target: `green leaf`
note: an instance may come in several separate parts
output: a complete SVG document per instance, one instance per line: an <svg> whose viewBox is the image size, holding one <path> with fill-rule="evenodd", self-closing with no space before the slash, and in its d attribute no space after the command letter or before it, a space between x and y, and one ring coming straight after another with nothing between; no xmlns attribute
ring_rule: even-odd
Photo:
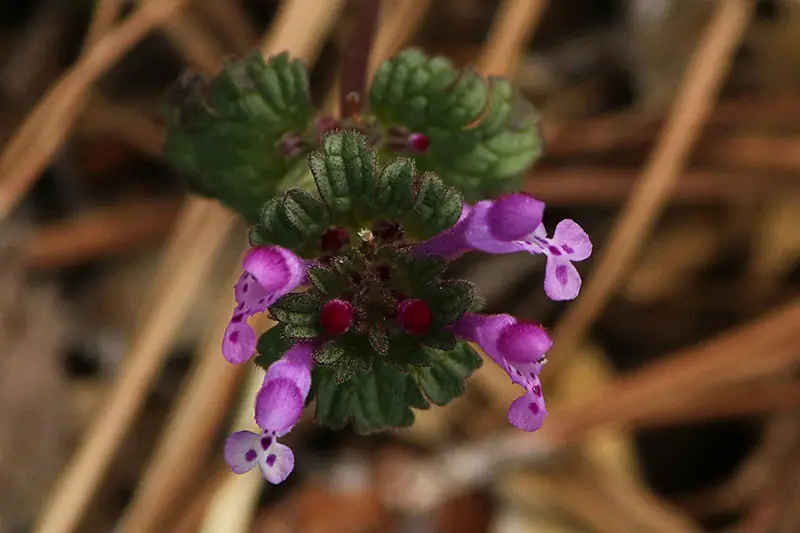
<svg viewBox="0 0 800 533"><path fill-rule="evenodd" d="M541 154L542 144L537 124L538 118L535 110L508 81L498 78L483 79L471 69L458 72L446 58L430 57L418 50L410 49L381 64L373 78L370 90L370 107L384 127L399 125L428 136L430 143L429 150L415 158L419 169L436 171L445 182L462 190L469 201L476 201L500 192L518 189L524 174Z"/></svg>
<svg viewBox="0 0 800 533"><path fill-rule="evenodd" d="M322 203L313 195L297 188L288 190L281 198L274 198L265 203L261 210L259 221L250 228L250 243L254 246L260 246L274 244L286 247L302 256L315 256L318 252L320 238L328 226L328 221L326 211Z"/></svg>
<svg viewBox="0 0 800 533"><path fill-rule="evenodd" d="M356 432L366 434L392 427L405 427L413 424L414 414L410 407L427 408L428 404L420 392L418 387L410 377L387 365L376 363L371 372L358 371L348 380L342 383L337 382L332 372L323 368L316 369L314 379L317 387L316 422L334 429L342 429L348 422L352 423Z"/></svg>
<svg viewBox="0 0 800 533"><path fill-rule="evenodd" d="M414 186L415 166L412 159L398 158L385 166L380 174L376 190L376 203L381 211L392 216L401 217L414 207Z"/></svg>
<svg viewBox="0 0 800 533"><path fill-rule="evenodd" d="M341 295L349 286L349 280L341 273L319 265L314 265L308 269L308 276L313 286L328 299L335 298Z"/></svg>
<svg viewBox="0 0 800 533"><path fill-rule="evenodd" d="M314 351L313 357L316 363L325 366L329 366L335 364L343 358L345 354L345 349L340 345L334 342L327 342Z"/></svg>
<svg viewBox="0 0 800 533"><path fill-rule="evenodd" d="M301 60L290 60L286 53L265 60L259 51L242 60L229 63L209 82L198 76L184 76L173 89L164 110L167 127L165 151L168 161L187 174L190 186L198 193L216 198L240 213L250 222L257 220L261 206L271 198L294 161L280 150L279 143L286 134L302 135L308 127L313 116L306 70Z"/></svg>
<svg viewBox="0 0 800 533"><path fill-rule="evenodd" d="M386 358L387 362L394 366L401 371L406 371L412 368L429 366L431 362L430 356L420 340L405 333L400 332L391 336L389 344L389 349Z"/></svg>
<svg viewBox="0 0 800 533"><path fill-rule="evenodd" d="M451 351L444 351L428 348L429 354L432 359L432 365L428 367L414 370L413 375L415 380L429 401L437 405L445 405L465 392L465 380L482 365L482 360L469 344L463 341L459 341L455 349Z"/></svg>
<svg viewBox="0 0 800 533"><path fill-rule="evenodd" d="M315 152L309 155L309 164L322 200L337 221L347 221L370 215L373 200L376 159L375 151L366 149L366 137L355 129L327 133L322 142L322 152ZM353 212L356 207L360 212Z"/></svg>
<svg viewBox="0 0 800 533"><path fill-rule="evenodd" d="M424 344L433 348L446 351L455 349L457 342L456 337L446 329L433 327L425 336L422 340Z"/></svg>
<svg viewBox="0 0 800 533"><path fill-rule="evenodd" d="M286 338L283 326L278 323L260 336L257 345L257 350L259 354L255 359L255 364L264 369L268 369L271 364L281 358L284 354L295 343Z"/></svg>
<svg viewBox="0 0 800 533"><path fill-rule="evenodd" d="M431 288L428 292L425 299L431 307L435 322L440 325L446 325L456 321L465 313L467 312L474 298L475 292L474 286L469 282L465 280L446 280L439 283L435 288Z"/></svg>
<svg viewBox="0 0 800 533"><path fill-rule="evenodd" d="M284 296L275 302L269 309L270 314L285 327L292 326L316 326L319 319L319 315L322 303L318 296L310 292L305 292L301 293L291 293Z"/></svg>
<svg viewBox="0 0 800 533"><path fill-rule="evenodd" d="M447 186L434 174L426 173L422 178L412 209L416 219L409 225L414 234L421 239L430 238L452 227L458 220L462 212L464 200L463 195L453 187Z"/></svg>

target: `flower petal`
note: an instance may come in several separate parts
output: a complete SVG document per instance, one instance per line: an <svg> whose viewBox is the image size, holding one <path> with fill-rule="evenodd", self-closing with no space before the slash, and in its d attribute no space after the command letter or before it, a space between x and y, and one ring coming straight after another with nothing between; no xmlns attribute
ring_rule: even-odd
<svg viewBox="0 0 800 533"><path fill-rule="evenodd" d="M477 203L474 207L472 214L467 223L465 234L466 241L471 247L488 253L499 254L511 253L521 251L526 249L525 244L519 241L510 241L498 239L490 230L489 221L489 213L493 205L492 201L485 200Z"/></svg>
<svg viewBox="0 0 800 533"><path fill-rule="evenodd" d="M518 321L513 316L505 314L487 316L485 321L477 328L476 332L477 342L486 353L500 366L504 366L505 360L499 349L498 344L501 335L504 330Z"/></svg>
<svg viewBox="0 0 800 533"><path fill-rule="evenodd" d="M303 342L295 345L286 352L282 358L271 365L267 371L265 378L265 382L281 379L286 379L292 381L300 391L304 402L308 395L311 384L311 369L313 362L312 355L314 347L311 343Z"/></svg>
<svg viewBox="0 0 800 533"><path fill-rule="evenodd" d="M558 224L551 240L553 244L565 252L565 255L572 261L581 261L587 258L591 255L593 246L587 233L575 222L569 219L565 219Z"/></svg>
<svg viewBox="0 0 800 533"><path fill-rule="evenodd" d="M294 455L291 449L287 446L275 441L264 453L260 455L258 463L264 477L272 484L278 484L286 480L294 468Z"/></svg>
<svg viewBox="0 0 800 533"><path fill-rule="evenodd" d="M499 354L506 359L513 362L528 363L535 363L541 361L552 345L552 340L544 328L538 325L530 323L516 323L505 328L500 335L497 346Z"/></svg>
<svg viewBox="0 0 800 533"><path fill-rule="evenodd" d="M514 426L525 431L537 431L543 424L547 415L547 411L544 403L543 396L539 396L533 393L528 393L514 400L508 411L508 420Z"/></svg>
<svg viewBox="0 0 800 533"><path fill-rule="evenodd" d="M253 276L273 302L282 296L293 290L301 283L305 275L305 262L288 250L281 247L273 246L271 247L260 247L251 249L243 261L243 267L246 272Z"/></svg>
<svg viewBox="0 0 800 533"><path fill-rule="evenodd" d="M506 361L504 368L509 375L513 383L521 386L529 392L536 392L541 395L541 385L538 377L545 363L514 363Z"/></svg>
<svg viewBox="0 0 800 533"><path fill-rule="evenodd" d="M258 301L263 299L268 296L265 291L252 275L247 272L243 272L239 280L234 287L234 291L236 302L240 304L242 311L249 314L254 314L261 311L252 311L252 309L258 306Z"/></svg>
<svg viewBox="0 0 800 533"><path fill-rule="evenodd" d="M234 315L227 327L223 337L222 348L223 356L229 363L236 364L241 364L247 362L255 352L257 344L257 337L254 331L248 324L244 315L241 312Z"/></svg>
<svg viewBox="0 0 800 533"><path fill-rule="evenodd" d="M255 413L255 421L263 430L281 433L293 427L301 416L305 401L300 388L291 379L279 378L266 381L256 396Z"/></svg>
<svg viewBox="0 0 800 533"><path fill-rule="evenodd" d="M487 214L487 227L492 236L501 241L511 241L521 239L535 230L541 223L545 204L530 195L522 193L515 193L506 195L494 201Z"/></svg>
<svg viewBox="0 0 800 533"><path fill-rule="evenodd" d="M235 474L244 474L253 468L257 463L261 451L260 444L260 436L250 431L239 431L230 435L225 442L224 451L224 456L225 460Z"/></svg>
<svg viewBox="0 0 800 533"><path fill-rule="evenodd" d="M426 241L415 244L412 248L412 252L416 255L431 255L451 259L457 257L471 249L465 238L465 232L467 228L468 220L472 213L473 209L470 205L465 203L462 207L462 211L457 223L450 228Z"/></svg>
<svg viewBox="0 0 800 533"><path fill-rule="evenodd" d="M544 284L545 292L549 298L556 301L571 300L578 296L582 282L580 275L574 265L568 259L556 258L553 256L548 256L545 271L545 277Z"/></svg>

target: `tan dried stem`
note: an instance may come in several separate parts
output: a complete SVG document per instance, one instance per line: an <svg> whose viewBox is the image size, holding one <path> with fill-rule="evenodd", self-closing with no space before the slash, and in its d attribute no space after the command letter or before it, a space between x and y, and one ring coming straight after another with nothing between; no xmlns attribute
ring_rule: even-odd
<svg viewBox="0 0 800 533"><path fill-rule="evenodd" d="M192 297L196 294L211 268L214 259L220 251L233 224L233 216L211 201L191 198L168 246L158 274L154 280L151 293L145 305L147 309L129 352L119 371L107 400L62 476L35 529L36 533L68 533L75 530L123 438L136 417L187 311Z"/></svg>
<svg viewBox="0 0 800 533"><path fill-rule="evenodd" d="M146 468L134 496L116 529L120 533L140 533L158 530L168 524L176 502L181 500L189 485L196 480L203 458L208 455L235 396L236 388L248 367L228 364L222 357L220 347L226 325L235 303L228 291L218 304L220 314L202 345L196 370L187 378L187 383L176 405L170 413L170 418L152 458ZM237 262L229 286L233 286L241 275L241 268Z"/></svg>
<svg viewBox="0 0 800 533"><path fill-rule="evenodd" d="M515 75L526 46L532 37L547 5L547 0L505 0L500 7L489 34L485 48L478 62L478 69L485 75L511 76Z"/></svg>
<svg viewBox="0 0 800 533"><path fill-rule="evenodd" d="M215 75L221 66L224 53L216 40L188 10L184 10L167 20L163 27L164 33L180 53L189 67L198 71L208 77ZM149 0L153 3L161 0Z"/></svg>
<svg viewBox="0 0 800 533"><path fill-rule="evenodd" d="M119 18L124 7L125 0L99 0L97 4L84 40L82 53L89 51L109 31Z"/></svg>
<svg viewBox="0 0 800 533"><path fill-rule="evenodd" d="M768 375L797 364L800 353L789 348L796 345L796 327L800 320L800 301L795 301L759 320L697 346L682 351L610 383L603 390L567 405L551 408L546 425L535 434L527 434L516 431L453 449L419 464L400 466L397 475L398 482L391 487L392 493L402 497L413 495L414 499L402 503L407 506L419 508L431 506L465 488L482 482L500 467L520 463L538 463L550 460L553 454L567 445L579 442L589 431L602 426L622 426L631 425L668 410L681 402L717 387L721 388Z"/></svg>
<svg viewBox="0 0 800 533"><path fill-rule="evenodd" d="M118 138L150 157L160 160L163 156L163 148L165 137L165 127L133 106L125 105L112 101L95 92L92 96L90 104L85 111L79 126L81 132Z"/></svg>
<svg viewBox="0 0 800 533"><path fill-rule="evenodd" d="M126 252L142 244L155 242L166 234L175 222L181 203L177 198L153 199L134 198L110 207L104 207L78 215L73 218L38 227L26 241L25 256L27 268L61 268L78 264L91 259L120 252Z"/></svg>
<svg viewBox="0 0 800 533"><path fill-rule="evenodd" d="M188 0L160 0L144 4L126 20L111 30L83 55L71 69L56 82L26 119L0 154L0 220L6 217L35 181L64 141L76 119L86 102L86 95L93 83L148 33L169 19Z"/></svg>
<svg viewBox="0 0 800 533"><path fill-rule="evenodd" d="M200 9L204 10L209 21L218 27L236 54L243 56L251 52L258 42L258 36L251 25L240 1L232 2L228 0L201 0Z"/></svg>
<svg viewBox="0 0 800 533"><path fill-rule="evenodd" d="M717 3L717 8L698 45L683 80L664 127L630 198L616 222L608 241L596 244L599 258L580 296L569 308L555 331L555 343L546 379L553 381L568 357L583 338L593 322L605 307L634 261L638 250L664 208L693 147L712 108L749 21L753 8L753 0L728 0Z"/></svg>
<svg viewBox="0 0 800 533"><path fill-rule="evenodd" d="M378 33L369 62L368 72L371 77L382 62L396 54L406 44L418 27L430 5L430 0L398 0L388 7L388 13L382 16L379 24ZM323 108L327 113L338 114L339 85L338 78L332 88L328 91Z"/></svg>

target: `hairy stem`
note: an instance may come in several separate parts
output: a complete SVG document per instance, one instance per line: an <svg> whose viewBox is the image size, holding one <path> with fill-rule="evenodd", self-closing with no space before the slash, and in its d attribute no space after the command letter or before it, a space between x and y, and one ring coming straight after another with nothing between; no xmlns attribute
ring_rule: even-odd
<svg viewBox="0 0 800 533"><path fill-rule="evenodd" d="M353 103L353 95L357 95L359 109L363 104L367 88L367 70L370 55L375 39L380 9L380 0L350 0L354 8L354 24L345 49L341 74L340 93L340 113L344 116L352 110L355 111Z"/></svg>

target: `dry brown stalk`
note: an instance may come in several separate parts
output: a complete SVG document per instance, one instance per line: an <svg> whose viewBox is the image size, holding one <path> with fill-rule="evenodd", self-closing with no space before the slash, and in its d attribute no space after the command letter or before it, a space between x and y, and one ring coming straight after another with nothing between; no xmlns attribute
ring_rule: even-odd
<svg viewBox="0 0 800 533"><path fill-rule="evenodd" d="M205 482L201 484L199 492L191 502L178 520L172 532L175 533L197 533L206 510L213 497L231 476L231 472L227 465L223 465L216 470L206 478Z"/></svg>
<svg viewBox="0 0 800 533"><path fill-rule="evenodd" d="M478 62L478 69L485 75L512 76L517 70L526 45L533 35L547 4L547 0L505 0L500 7L494 21L484 49Z"/></svg>
<svg viewBox="0 0 800 533"><path fill-rule="evenodd" d="M785 533L777 530L783 517L782 512L787 509L792 510L789 506L793 503L794 493L797 489L800 478L800 445L796 445L792 454L783 464L781 469L777 472L771 483L761 492L745 517L735 530L741 533Z"/></svg>
<svg viewBox="0 0 800 533"><path fill-rule="evenodd" d="M774 382L768 381L763 383L738 385L720 390L714 389L697 398L691 398L662 412L657 412L633 421L637 427L653 427L726 418L735 418L749 415L782 412L800 411L800 382L796 380ZM795 351L795 360L800 359L800 349Z"/></svg>
<svg viewBox="0 0 800 533"><path fill-rule="evenodd" d="M650 113L626 110L621 112L593 117L579 122L569 122L557 124L544 124L543 128L547 142L547 157L563 158L614 151L621 151L651 144L654 140L664 122L664 117ZM800 98L796 95L786 95L779 97L741 97L720 102L709 117L707 123L708 128L720 128L739 127L749 125L767 125L774 127L780 124L797 125L798 121L792 117L800 116Z"/></svg>
<svg viewBox="0 0 800 533"><path fill-rule="evenodd" d="M97 4L90 23L83 45L82 53L89 51L103 37L116 22L121 14L126 0L100 0Z"/></svg>
<svg viewBox="0 0 800 533"><path fill-rule="evenodd" d="M389 13L382 16L379 22L378 34L374 44L369 63L368 72L370 77L382 62L397 53L413 34L430 6L430 0L397 0L390 8ZM326 112L334 114L339 113L339 83L338 78L326 96L323 108Z"/></svg>
<svg viewBox="0 0 800 533"><path fill-rule="evenodd" d="M171 17L188 0L161 0L146 3L127 19L111 30L78 60L73 67L56 82L24 121L0 155L0 220L6 217L35 181L61 145L86 102L87 91L100 76L148 33Z"/></svg>
<svg viewBox="0 0 800 533"><path fill-rule="evenodd" d="M167 248L161 268L153 283L142 322L125 361L118 373L108 399L62 476L35 529L39 533L67 533L74 531L97 488L120 442L135 419L186 312L191 298L198 291L234 222L233 216L211 201L191 198L188 203Z"/></svg>
<svg viewBox="0 0 800 533"><path fill-rule="evenodd" d="M199 4L199 9L204 11L209 22L215 24L237 55L244 56L251 52L258 42L258 36L251 25L244 11L240 2L231 2L227 0L202 0Z"/></svg>
<svg viewBox="0 0 800 533"><path fill-rule="evenodd" d="M178 199L169 198L144 200L137 198L118 205L105 207L79 215L74 218L39 227L27 241L25 252L27 266L31 268L56 268L74 265L96 257L128 251L145 243L151 243L165 236L176 220L181 203Z"/></svg>
<svg viewBox="0 0 800 533"><path fill-rule="evenodd" d="M89 134L96 134L116 137L150 157L160 160L163 156L163 148L166 130L164 126L132 106L121 104L110 100L95 92L92 96L91 101L84 113L81 122L82 130Z"/></svg>
<svg viewBox="0 0 800 533"><path fill-rule="evenodd" d="M120 533L136 533L155 532L164 528L175 509L174 504L182 498L187 488L196 478L213 443L217 442L217 433L234 398L236 388L244 374L245 366L230 365L221 356L220 341L234 304L228 291L219 303L220 315L203 342L197 367L189 377L179 400L170 415L170 420L142 477L136 492L117 528ZM238 263L231 278L230 286L234 285L242 272Z"/></svg>
<svg viewBox="0 0 800 533"><path fill-rule="evenodd" d="M798 352L786 348L796 342L796 326L800 321L800 301L794 301L762 318L650 364L609 384L607 390L569 405L555 407L548 418L548 424L542 430L551 440L578 439L587 429L607 424L625 424L655 412L671 408L681 400L707 392L715 387L723 387L771 374L797 361Z"/></svg>
<svg viewBox="0 0 800 533"><path fill-rule="evenodd" d="M148 313L114 387L112 396L58 485L52 500L45 510L36 531L42 533L66 533L74 530L107 467L115 449L131 423L160 366L191 299L206 276L233 223L233 216L214 202L192 198L183 212L177 229L169 243L163 263L146 307ZM277 44L276 50L284 48L300 49L296 54L307 59L313 59L320 44L320 37L326 34L340 5L333 2L325 4L327 9L310 9L309 0L294 0L284 4L278 16L276 32L284 36ZM175 0L149 1L136 14L149 13L150 25L154 17L160 23L182 3ZM103 46L110 36L100 41L97 48ZM309 13L314 13L317 18L309 18ZM320 26L319 19L328 22Z"/></svg>
<svg viewBox="0 0 800 533"><path fill-rule="evenodd" d="M485 482L486 478L506 464L537 463L550 460L553 454L567 445L579 442L590 430L609 425L624 426L672 408L682 400L712 390L771 374L798 362L798 352L786 348L796 345L796 327L800 320L800 301L795 301L759 320L662 360L650 364L637 371L609 383L603 390L569 404L552 407L545 426L533 435L515 431L450 450L418 464L405 464L398 468L397 483L392 489L396 494L421 494L420 498L404 502L410 506L435 506L437 502L477 483Z"/></svg>
<svg viewBox="0 0 800 533"><path fill-rule="evenodd" d="M525 184L525 190L551 205L581 205L612 204L624 201L635 186L636 176L633 170L595 166L570 166L562 168L542 168L532 170ZM751 198L755 195L769 193L798 181L794 177L716 170L697 170L689 169L681 175L680 182L675 185L673 196L674 202L695 204L714 203L727 203L734 200Z"/></svg>
<svg viewBox="0 0 800 533"><path fill-rule="evenodd" d="M687 69L667 120L640 178L606 242L597 244L598 258L580 296L569 308L555 331L551 365L544 378L550 381L556 378L566 359L580 342L593 322L602 311L634 261L640 246L668 201L678 177L682 172L689 155L714 104L715 99L749 21L753 6L752 0L731 0L719 3Z"/></svg>
<svg viewBox="0 0 800 533"><path fill-rule="evenodd" d="M196 70L208 77L215 75L221 66L224 53L213 35L204 28L188 10L183 10L164 23L163 30L166 35L183 57L188 67ZM161 0L149 0L157 2Z"/></svg>

